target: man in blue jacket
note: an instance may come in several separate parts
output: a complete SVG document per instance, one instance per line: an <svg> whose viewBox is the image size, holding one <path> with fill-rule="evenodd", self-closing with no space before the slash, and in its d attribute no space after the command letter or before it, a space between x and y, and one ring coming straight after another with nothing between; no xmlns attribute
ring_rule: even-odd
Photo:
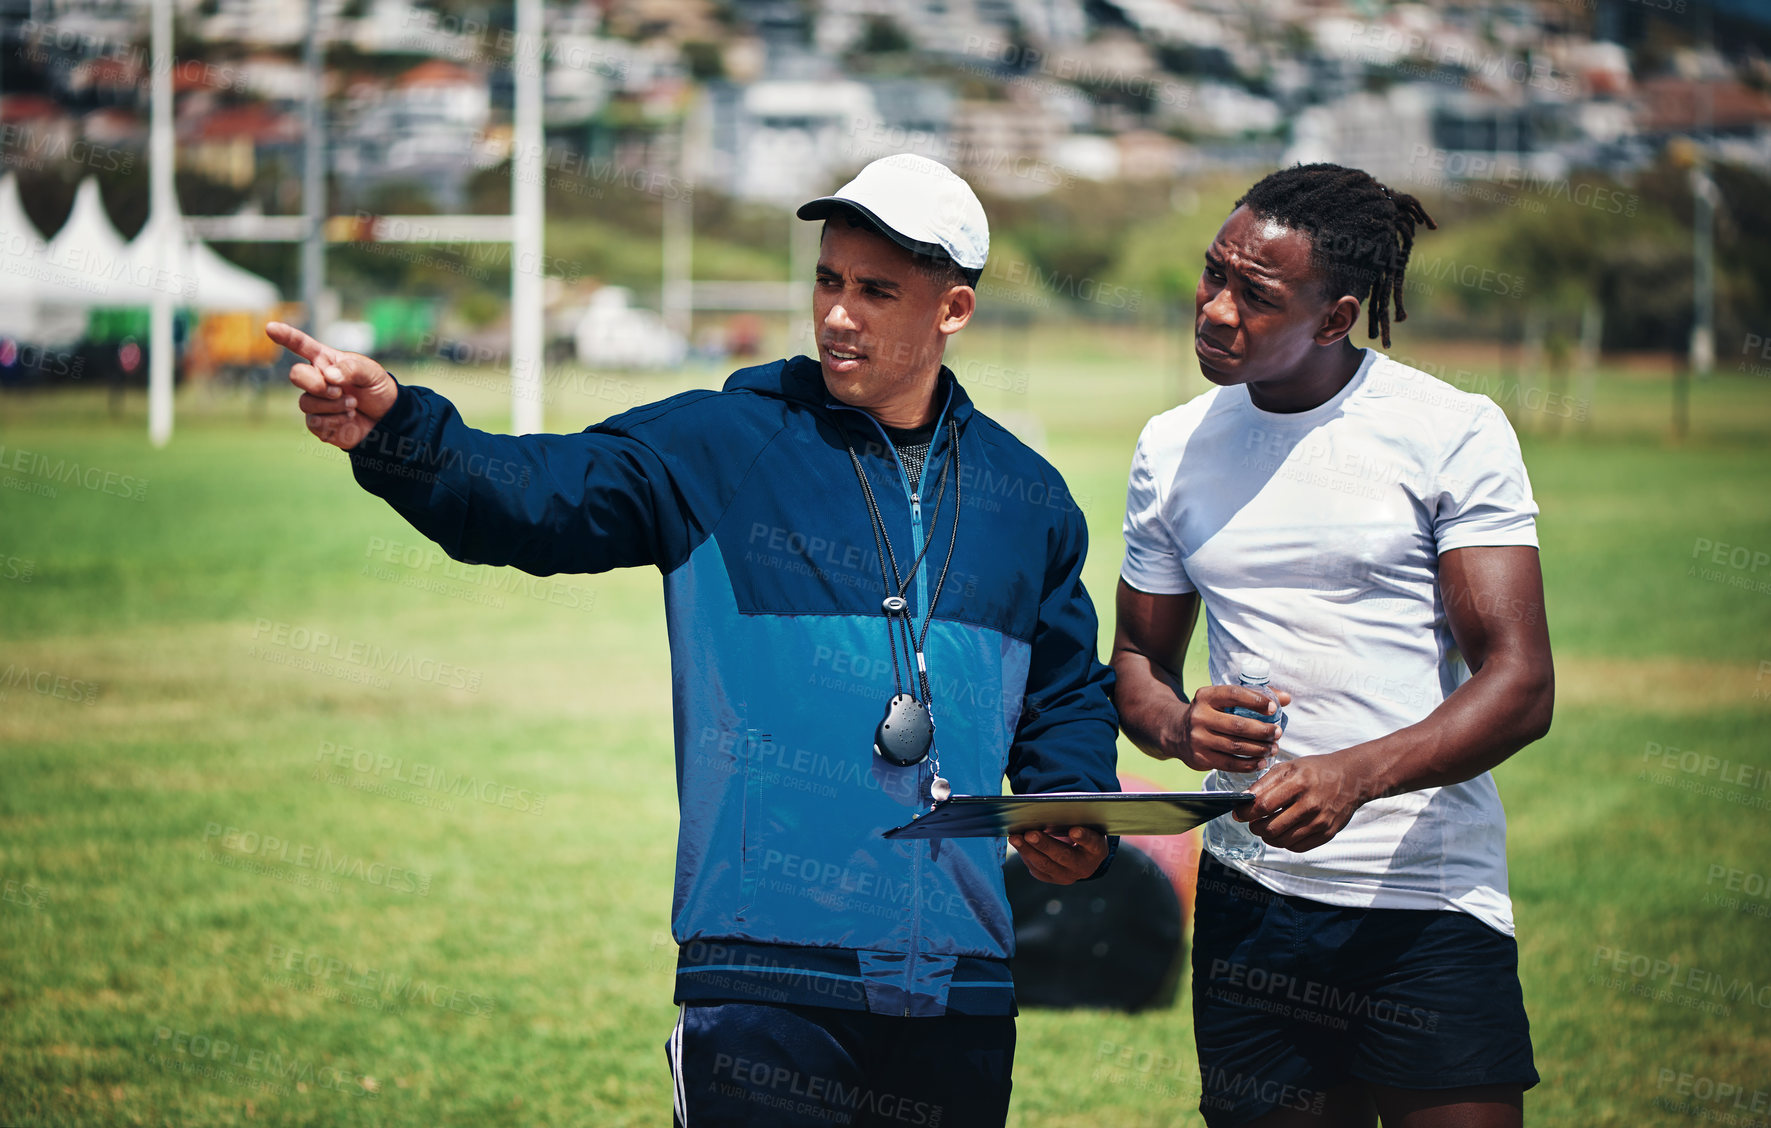
<svg viewBox="0 0 1771 1128"><path fill-rule="evenodd" d="M902 154L872 163L838 193L803 205L799 217L824 223L813 305L819 354L737 371L720 392L692 391L627 412L574 435L499 436L471 429L437 393L396 383L380 365L273 322L269 335L304 358L290 372L312 433L350 452L355 478L453 556L545 575L651 564L663 573L672 663L680 826L673 913L680 1019L668 1043L678 1124L1003 1124L1014 1048L1013 931L996 839L895 842L880 837L948 793L997 794L1005 774L1016 793L1117 790L1111 674L1096 658L1097 618L1081 582L1087 526L1058 472L972 404L942 360L946 341L970 321L989 244L985 213L967 184L938 163ZM1110 844L1092 829L1058 828L1013 839L1035 877L1061 885L1100 873Z"/></svg>

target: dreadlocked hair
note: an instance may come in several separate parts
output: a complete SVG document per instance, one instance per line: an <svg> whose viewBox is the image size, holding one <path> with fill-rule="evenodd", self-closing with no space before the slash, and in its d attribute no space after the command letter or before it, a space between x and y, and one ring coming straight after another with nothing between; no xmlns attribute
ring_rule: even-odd
<svg viewBox="0 0 1771 1128"><path fill-rule="evenodd" d="M1368 337L1380 337L1384 348L1390 347L1390 310L1393 302L1396 323L1407 320L1402 289L1418 223L1436 230L1436 225L1415 196L1394 192L1363 171L1324 162L1281 169L1259 181L1235 203L1262 217L1307 235L1311 239L1313 267L1323 276L1332 296L1347 294L1369 303Z"/></svg>

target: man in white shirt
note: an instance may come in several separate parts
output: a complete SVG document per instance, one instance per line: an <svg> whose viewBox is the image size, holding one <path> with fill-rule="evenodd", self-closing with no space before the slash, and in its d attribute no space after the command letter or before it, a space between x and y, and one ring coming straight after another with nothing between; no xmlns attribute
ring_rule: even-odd
<svg viewBox="0 0 1771 1128"><path fill-rule="evenodd" d="M1389 345L1390 304L1403 321L1403 278L1417 223L1433 224L1414 197L1390 191L1362 171L1318 164L1274 172L1242 198L1209 247L1196 295L1196 355L1214 389L1150 421L1139 440L1130 475L1114 657L1122 729L1147 754L1229 774L1256 797L1236 813L1261 841L1251 861L1202 856L1195 924L1193 992L1206 1121L1210 1126L1373 1125L1496 1127L1522 1124L1523 1090L1536 1084L1506 881L1504 816L1489 769L1548 731L1554 690L1530 487L1512 429L1492 401L1464 393L1349 340L1369 299L1369 334ZM1268 660L1288 727L1229 714L1236 705L1268 715L1267 699L1236 682L1243 663ZM1178 679L1200 607L1205 607L1212 684L1185 695Z"/></svg>

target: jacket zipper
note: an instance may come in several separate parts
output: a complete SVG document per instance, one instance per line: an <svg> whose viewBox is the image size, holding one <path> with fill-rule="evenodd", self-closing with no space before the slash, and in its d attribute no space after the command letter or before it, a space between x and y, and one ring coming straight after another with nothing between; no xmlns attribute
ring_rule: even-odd
<svg viewBox="0 0 1771 1128"><path fill-rule="evenodd" d="M829 407L858 412L872 422L898 470L900 482L910 506L912 530L911 560L915 559L924 543L920 499L920 484L913 491L896 448L877 419L864 410L847 405L832 403ZM904 990L905 998L903 1017L911 1014L910 1001L913 996L917 943L921 936L921 875L923 854L912 846L911 944L905 954ZM934 444L940 437L952 396L952 389L949 385L947 398L939 412L923 466L924 479L933 460ZM918 565L916 581L917 607L922 609L925 622L932 614L932 608L927 606L927 557ZM913 680L921 675L920 666L910 670ZM958 520L956 503L953 520Z"/></svg>

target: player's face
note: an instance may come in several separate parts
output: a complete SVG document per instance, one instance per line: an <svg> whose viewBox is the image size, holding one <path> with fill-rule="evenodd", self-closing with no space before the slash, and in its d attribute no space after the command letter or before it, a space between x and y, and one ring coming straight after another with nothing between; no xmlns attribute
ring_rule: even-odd
<svg viewBox="0 0 1771 1128"><path fill-rule="evenodd" d="M967 287L947 287L916 265L911 252L874 231L851 227L837 217L825 225L814 289L814 323L824 380L832 395L842 402L873 411L899 401L923 384L926 397L940 364L946 337L959 327L953 324L953 290Z"/></svg>
<svg viewBox="0 0 1771 1128"><path fill-rule="evenodd" d="M1309 236L1238 207L1223 224L1207 251L1196 293L1195 350L1202 374L1217 385L1256 384L1286 379L1303 373L1324 343L1323 326L1335 303L1327 300L1311 261Z"/></svg>

